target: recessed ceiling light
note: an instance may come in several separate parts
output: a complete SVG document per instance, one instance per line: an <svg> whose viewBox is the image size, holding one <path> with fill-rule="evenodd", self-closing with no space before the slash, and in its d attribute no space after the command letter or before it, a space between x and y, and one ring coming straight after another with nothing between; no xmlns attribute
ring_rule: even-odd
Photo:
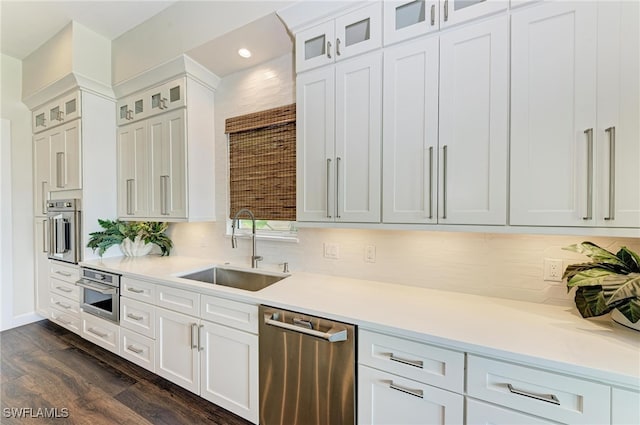
<svg viewBox="0 0 640 425"><path fill-rule="evenodd" d="M244 58L248 58L251 57L252 54L251 53L248 49L244 48L242 48L238 50L238 54L242 57Z"/></svg>

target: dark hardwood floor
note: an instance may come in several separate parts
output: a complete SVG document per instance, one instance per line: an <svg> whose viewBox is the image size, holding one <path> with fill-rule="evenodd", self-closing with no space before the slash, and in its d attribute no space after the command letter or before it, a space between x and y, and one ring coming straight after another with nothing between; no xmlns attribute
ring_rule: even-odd
<svg viewBox="0 0 640 425"><path fill-rule="evenodd" d="M111 353L44 319L39 322L12 329L0 333L0 424L89 424L93 425L110 424L164 424L171 425L190 424L245 425L249 422Z"/></svg>

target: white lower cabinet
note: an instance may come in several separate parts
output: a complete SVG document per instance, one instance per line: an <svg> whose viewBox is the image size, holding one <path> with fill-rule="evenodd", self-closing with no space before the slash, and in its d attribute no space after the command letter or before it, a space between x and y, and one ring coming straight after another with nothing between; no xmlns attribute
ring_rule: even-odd
<svg viewBox="0 0 640 425"><path fill-rule="evenodd" d="M120 355L130 361L150 371L155 372L155 342L154 340L122 327L120 328Z"/></svg>
<svg viewBox="0 0 640 425"><path fill-rule="evenodd" d="M83 312L81 313L82 325L82 337L94 343L99 346L117 354L119 353L119 337L120 328L117 324L87 313Z"/></svg>
<svg viewBox="0 0 640 425"><path fill-rule="evenodd" d="M466 425L492 425L537 424L547 424L551 425L556 423L505 408L482 402L467 397L466 410Z"/></svg>
<svg viewBox="0 0 640 425"><path fill-rule="evenodd" d="M391 424L463 424L464 400L462 395L437 388L365 366L359 364L358 371L358 423L364 425Z"/></svg>
<svg viewBox="0 0 640 425"><path fill-rule="evenodd" d="M625 425L640 424L640 392L617 388L612 388L612 425Z"/></svg>

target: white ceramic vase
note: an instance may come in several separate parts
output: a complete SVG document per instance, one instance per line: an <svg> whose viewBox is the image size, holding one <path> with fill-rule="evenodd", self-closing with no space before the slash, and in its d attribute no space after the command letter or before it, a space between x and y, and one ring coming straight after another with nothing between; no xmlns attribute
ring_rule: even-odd
<svg viewBox="0 0 640 425"><path fill-rule="evenodd" d="M634 323L628 320L619 310L615 309L611 311L611 319L616 322L626 327L633 329L637 331L640 331L640 319L638 322Z"/></svg>
<svg viewBox="0 0 640 425"><path fill-rule="evenodd" d="M150 253L153 248L153 243L146 243L142 240L140 236L136 236L133 242L129 238L125 238L120 245L120 249L125 256L135 257L140 256L144 256Z"/></svg>

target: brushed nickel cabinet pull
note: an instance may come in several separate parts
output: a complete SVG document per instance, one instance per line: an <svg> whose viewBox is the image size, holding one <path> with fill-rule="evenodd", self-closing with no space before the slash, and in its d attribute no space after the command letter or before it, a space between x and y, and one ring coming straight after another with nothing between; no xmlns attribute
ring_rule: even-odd
<svg viewBox="0 0 640 425"><path fill-rule="evenodd" d="M507 384L509 391L514 394L529 397L538 400L546 402L557 405L561 405L558 399L554 394L538 394L514 388L511 384Z"/></svg>
<svg viewBox="0 0 640 425"><path fill-rule="evenodd" d="M128 313L127 316L128 317L132 319L137 321L141 321L143 318L142 316L138 316L134 314L130 313Z"/></svg>
<svg viewBox="0 0 640 425"><path fill-rule="evenodd" d="M47 220L46 219L42 221L43 231L43 235L42 240L43 244L42 248L42 252L47 253L48 253L47 231Z"/></svg>
<svg viewBox="0 0 640 425"><path fill-rule="evenodd" d="M129 287L128 286L127 291L139 294L144 292L144 290L140 290L132 287Z"/></svg>
<svg viewBox="0 0 640 425"><path fill-rule="evenodd" d="M583 220L591 220L593 217L593 173L593 128L590 128L584 131L584 133L587 137L587 205L586 214L583 218Z"/></svg>
<svg viewBox="0 0 640 425"><path fill-rule="evenodd" d="M72 274L71 273L57 270L55 273L63 276L68 277L72 276Z"/></svg>
<svg viewBox="0 0 640 425"><path fill-rule="evenodd" d="M59 286L58 286L55 288L63 292L67 293L71 293L72 291L71 289Z"/></svg>
<svg viewBox="0 0 640 425"><path fill-rule="evenodd" d="M198 351L202 351L204 350L204 346L202 344L202 330L204 327L204 325L200 325L198 328Z"/></svg>
<svg viewBox="0 0 640 425"><path fill-rule="evenodd" d="M133 207L132 209L133 200L132 202L133 196L133 189L134 179L127 179L126 182L126 214L128 215L132 215L133 213Z"/></svg>
<svg viewBox="0 0 640 425"><path fill-rule="evenodd" d="M615 125L604 130L609 135L609 190L608 209L609 207L608 216L603 219L609 221L613 221L615 218L615 146L616 138Z"/></svg>
<svg viewBox="0 0 640 425"><path fill-rule="evenodd" d="M88 332L93 334L101 338L105 338L109 336L107 335L109 334L100 332L92 328L88 328L87 331Z"/></svg>
<svg viewBox="0 0 640 425"><path fill-rule="evenodd" d="M418 368L422 369L424 364L422 360L411 360L398 357L391 353L389 357L389 360L404 364Z"/></svg>
<svg viewBox="0 0 640 425"><path fill-rule="evenodd" d="M169 198L168 194L169 182L169 175L160 175L161 191L161 215L169 215L168 198Z"/></svg>
<svg viewBox="0 0 640 425"><path fill-rule="evenodd" d="M198 349L198 340L197 342L198 334L198 324L196 323L192 323L191 326L191 348L194 349ZM194 335L195 332L195 337Z"/></svg>
<svg viewBox="0 0 640 425"><path fill-rule="evenodd" d="M331 53L331 45L330 41L327 41L327 56L328 58L332 58Z"/></svg>
<svg viewBox="0 0 640 425"><path fill-rule="evenodd" d="M41 191L42 209L42 213L45 214L47 213L47 202L46 189L47 181L42 181L41 184Z"/></svg>
<svg viewBox="0 0 640 425"><path fill-rule="evenodd" d="M340 40L338 37L336 40L336 55L339 56L341 55L340 48Z"/></svg>
<svg viewBox="0 0 640 425"><path fill-rule="evenodd" d="M63 188L65 185L63 171L64 173L64 163L65 161L64 152L56 152L56 187Z"/></svg>
<svg viewBox="0 0 640 425"><path fill-rule="evenodd" d="M330 179L331 159L327 158L326 182L326 207L327 213L326 217L328 218L332 218L332 216L330 210L330 199L329 197Z"/></svg>
<svg viewBox="0 0 640 425"><path fill-rule="evenodd" d="M444 5L444 21L447 22L448 20L448 0L445 0Z"/></svg>
<svg viewBox="0 0 640 425"><path fill-rule="evenodd" d="M69 309L72 307L68 304L66 304L59 301L58 300L55 304L65 309Z"/></svg>
<svg viewBox="0 0 640 425"><path fill-rule="evenodd" d="M429 192L425 198L429 199L428 200L428 207L424 209L428 212L427 218L432 220L433 216L432 212L433 198L433 148L432 146L427 149L428 151L428 173L427 170L427 166L425 166L425 176L428 175L428 182L425 181L424 184L429 186L425 189Z"/></svg>
<svg viewBox="0 0 640 425"><path fill-rule="evenodd" d="M443 209L442 218L445 219L447 218L447 160L448 148L445 144L442 149L443 151L443 162L442 166L443 168L443 181L442 185L443 193Z"/></svg>
<svg viewBox="0 0 640 425"><path fill-rule="evenodd" d="M337 219L341 218L340 211L340 163L341 159L340 157L336 157L336 217Z"/></svg>
<svg viewBox="0 0 640 425"><path fill-rule="evenodd" d="M432 4L431 9L430 15L431 26L434 26L435 24L435 4Z"/></svg>
<svg viewBox="0 0 640 425"><path fill-rule="evenodd" d="M424 390L418 389L410 389L403 386L397 385L392 382L389 384L389 388L420 398L424 398L423 391Z"/></svg>
<svg viewBox="0 0 640 425"><path fill-rule="evenodd" d="M144 350L136 348L132 345L128 345L127 348L128 350L133 352L137 354L139 354L143 353Z"/></svg>

